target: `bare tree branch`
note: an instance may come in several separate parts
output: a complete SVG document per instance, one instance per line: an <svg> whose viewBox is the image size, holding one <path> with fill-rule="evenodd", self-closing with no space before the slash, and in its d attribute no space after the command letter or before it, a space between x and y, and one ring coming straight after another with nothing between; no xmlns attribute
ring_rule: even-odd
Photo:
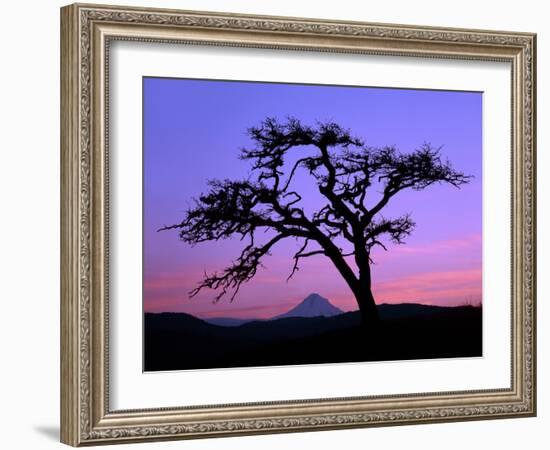
<svg viewBox="0 0 550 450"><path fill-rule="evenodd" d="M309 239L306 239L303 244L293 257L294 261L294 265L290 274L287 278L287 283L299 269L299 259L305 258L317 255L326 255L325 250L317 250L306 252L305 251L310 241Z"/></svg>
<svg viewBox="0 0 550 450"><path fill-rule="evenodd" d="M261 263L262 257L269 253L270 249L278 242L287 236L282 234L275 237L262 246L249 246L243 250L240 256L232 265L228 267L220 274L216 273L210 275L206 275L199 285L190 292L190 296L194 297L204 288L208 288L219 291L214 300L216 302L220 300L229 290L234 290L229 301L233 301L239 290L242 284L248 281L254 277Z"/></svg>

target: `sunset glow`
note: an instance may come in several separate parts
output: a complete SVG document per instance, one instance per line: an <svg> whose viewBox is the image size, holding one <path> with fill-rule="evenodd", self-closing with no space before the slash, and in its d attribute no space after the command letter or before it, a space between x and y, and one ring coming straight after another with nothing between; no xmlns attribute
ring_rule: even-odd
<svg viewBox="0 0 550 450"><path fill-rule="evenodd" d="M387 218L410 213L417 226L404 245L388 245L388 252L378 248L372 255L373 292L377 303L419 303L437 305L482 304L482 93L238 82L144 78L144 218L144 272L143 303L145 312L185 312L201 317L269 318L287 311L311 293L318 293L343 310L356 310L357 305L347 285L326 257L318 256L304 260L295 276L287 282L292 266L292 256L301 245L294 239L284 240L264 260L264 266L250 282L244 285L233 303L225 299L213 304L214 292L205 290L192 299L188 294L206 273L224 270L239 254L244 244L237 239L205 243L192 247L180 241L175 230L156 232L163 226L179 222L194 198L207 191L207 179L245 179L250 167L237 157L239 149L251 145L245 131L268 116L283 118L293 115L307 124L332 119L372 146L395 145L401 152L409 152L426 142L439 147L456 169L473 176L471 182L458 189L448 185L434 185L420 191L402 191L382 213ZM313 192L310 180L305 177L298 179L303 192Z"/></svg>

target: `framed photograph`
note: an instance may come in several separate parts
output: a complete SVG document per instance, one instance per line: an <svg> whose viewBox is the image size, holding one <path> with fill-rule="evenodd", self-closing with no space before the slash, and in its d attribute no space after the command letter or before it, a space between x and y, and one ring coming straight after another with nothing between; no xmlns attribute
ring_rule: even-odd
<svg viewBox="0 0 550 450"><path fill-rule="evenodd" d="M72 446L159 440L530 416L536 415L535 262L535 144L536 35L529 33L457 29L74 4L61 9L61 162L62 166L61 441Z"/></svg>

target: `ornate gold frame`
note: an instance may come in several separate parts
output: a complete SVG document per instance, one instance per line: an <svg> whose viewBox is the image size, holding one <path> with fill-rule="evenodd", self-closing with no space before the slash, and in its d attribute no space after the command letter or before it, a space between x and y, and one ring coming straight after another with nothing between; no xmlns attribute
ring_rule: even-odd
<svg viewBox="0 0 550 450"><path fill-rule="evenodd" d="M61 441L74 446L183 438L191 438L466 420L529 416L536 413L535 318L535 142L535 64L536 35L527 33L455 29L274 17L75 4L61 9L61 327ZM108 151L107 68L109 43L117 39L285 49L463 59L509 61L512 67L512 359L512 383L509 389L312 400L149 410L110 411L108 391L108 344L107 253L108 199L106 195Z"/></svg>

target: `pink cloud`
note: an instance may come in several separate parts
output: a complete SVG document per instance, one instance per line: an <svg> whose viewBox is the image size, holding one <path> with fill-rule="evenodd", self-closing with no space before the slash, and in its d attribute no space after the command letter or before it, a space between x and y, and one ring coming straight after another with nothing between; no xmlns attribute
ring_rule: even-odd
<svg viewBox="0 0 550 450"><path fill-rule="evenodd" d="M278 251L265 259L265 267L260 269L254 279L242 286L239 294L233 302L223 299L215 305L212 301L216 293L206 289L194 298L189 299L189 291L197 286L204 275L204 268L182 264L174 272L146 273L144 285L144 306L146 311L181 311L205 317L219 316L248 317L267 317L281 313L296 304L312 292L318 292L343 310L356 310L357 305L348 287L331 263L324 257L313 257L302 261L301 268L290 281L286 282L291 269L289 251ZM436 304L460 304L473 299L480 302L482 289L481 270L481 236L477 233L460 238L444 240L422 245L392 246L389 251L376 253L373 268L373 289L377 303L414 302ZM218 261L215 269L222 270L229 261Z"/></svg>
<svg viewBox="0 0 550 450"><path fill-rule="evenodd" d="M482 275L481 268L438 272L430 272L414 274L401 278L380 283L374 286L374 293L379 303L391 303L412 301L420 303L439 304L460 304L473 299L481 301L482 293Z"/></svg>
<svg viewBox="0 0 550 450"><path fill-rule="evenodd" d="M429 254L447 252L459 252L468 249L472 249L479 250L481 247L481 241L482 239L481 234L472 234L461 238L457 238L439 241L422 245L399 245L392 248L392 252L411 254Z"/></svg>
<svg viewBox="0 0 550 450"><path fill-rule="evenodd" d="M224 317L253 318L270 318L274 316L285 312L296 305L296 303L289 302L283 303L263 305L257 305L244 308L223 309L201 312L197 313L198 316L202 318L219 317Z"/></svg>

